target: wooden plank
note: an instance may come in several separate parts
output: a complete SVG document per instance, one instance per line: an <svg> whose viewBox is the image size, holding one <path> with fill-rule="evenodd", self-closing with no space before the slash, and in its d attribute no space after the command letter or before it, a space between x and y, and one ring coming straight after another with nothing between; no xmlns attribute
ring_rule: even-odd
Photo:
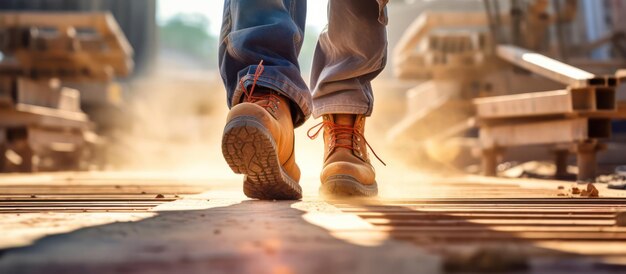
<svg viewBox="0 0 626 274"><path fill-rule="evenodd" d="M494 226L490 226L489 229L494 231L494 233L501 232L582 232L601 232L626 233L626 229L622 228L606 226L538 226L516 225L498 225ZM467 232L469 233L485 231L485 228L480 226L439 226L435 225L431 226L424 226L414 227L398 226L398 227L389 225L381 221L375 221L367 220L378 226L376 227L387 231L391 230L396 231L413 232L417 233L422 232L444 232L463 233Z"/></svg>
<svg viewBox="0 0 626 274"><path fill-rule="evenodd" d="M507 233L491 231L486 228L483 231L475 233L457 233L435 232L430 233L422 232L413 232L409 231L405 232L398 231L393 233L394 238L415 240L444 241L462 241L466 242L505 241L517 242L530 240L537 241L543 240L594 241L626 241L626 233L618 232L615 233L611 232L590 232L586 233L580 232L556 232L552 233L546 232L529 232Z"/></svg>
<svg viewBox="0 0 626 274"><path fill-rule="evenodd" d="M59 195L54 196L38 194L36 198L30 198L30 195L14 195L7 197L6 195L0 196L0 204L10 202L35 202L33 203L42 202L71 202L69 203L86 201L93 202L131 202L129 203L138 202L146 202L169 201L175 200L175 198L179 197L178 194L174 194L163 192L164 198L156 198L155 194L139 194L135 195L131 194L125 195L108 195L104 194L100 195L63 195L63 197Z"/></svg>
<svg viewBox="0 0 626 274"><path fill-rule="evenodd" d="M522 208L489 210L488 208L474 208L475 211L466 207L460 207L458 208L449 208L445 209L441 208L412 209L407 211L394 211L376 210L366 211L343 209L347 212L356 214L364 218L383 218L391 220L422 219L426 220L445 219L477 219L504 219L508 218L517 219L557 219L580 220L615 220L615 215L624 210L614 210L603 208L575 208L570 211L566 209L546 209L545 211L540 208Z"/></svg>
<svg viewBox="0 0 626 274"><path fill-rule="evenodd" d="M16 79L17 88L16 93L16 100L13 104L24 104L42 106L40 107L58 108L58 104L61 96L61 90L58 82L50 79L36 81L22 77Z"/></svg>
<svg viewBox="0 0 626 274"><path fill-rule="evenodd" d="M356 213L361 217L367 219L383 219L389 221L400 221L408 219L437 220L447 220L463 218L467 220L476 219L532 219L536 220L538 219L549 220L553 219L566 220L615 220L615 214L606 213L604 214L584 214L572 215L564 212L548 213L543 212L535 213L529 213L521 212L513 214L509 213L477 213L467 212L463 213L433 212L421 212L417 210L411 215L385 212L384 214L372 214L372 212L368 212ZM10 205L10 203L0 203L0 206ZM14 203L17 204L29 204L26 202ZM34 202L32 205L38 204ZM346 210L345 212L351 212Z"/></svg>
<svg viewBox="0 0 626 274"><path fill-rule="evenodd" d="M56 150L54 146L61 147L65 146L71 148L68 150L74 151L86 144L86 141L82 133L83 132L73 132L53 130L47 130L35 127L29 127L27 133L28 137L28 141L31 147L36 150L45 149L49 149Z"/></svg>
<svg viewBox="0 0 626 274"><path fill-rule="evenodd" d="M0 27L4 29L21 29L47 27L54 30L60 35L46 36L42 35L37 32L31 34L30 38L39 47L17 48L8 48L4 55L14 55L20 61L20 65L42 76L59 77L80 81L86 79L93 80L94 78L106 80L113 76L128 76L132 70L134 65L132 60L133 50L113 16L107 12L0 12ZM92 30L95 34L81 32L79 30ZM70 43L74 47L65 47ZM11 70L11 65L6 68Z"/></svg>
<svg viewBox="0 0 626 274"><path fill-rule="evenodd" d="M552 91L538 92L510 95L489 97L474 99L473 102L476 107L477 115L481 119L504 118L527 116L551 115L558 114L571 113L577 110L593 110L592 104L574 104L575 101L583 101L577 93L573 93L568 90L556 90Z"/></svg>
<svg viewBox="0 0 626 274"><path fill-rule="evenodd" d="M495 219L491 218L487 219L465 218L435 219L421 219L416 218L409 220L395 220L393 221L405 225L422 226L434 225L451 226L469 226L492 225L517 225L540 226L615 226L615 221L611 219L597 220L575 219L547 219L543 218L535 219L521 219L505 218ZM383 223L387 224L390 222L383 222L381 218L375 219L365 219L369 221L375 220L378 223Z"/></svg>
<svg viewBox="0 0 626 274"><path fill-rule="evenodd" d="M574 217L579 214L608 215L614 215L621 210L615 209L606 209L606 206L593 208L581 208L577 207L571 208L566 207L558 208L543 208L520 207L515 208L507 207L470 207L430 207L408 207L406 211L399 212L392 209L387 210L381 209L362 209L360 210L348 208L342 209L347 212L356 213L360 215L375 217L386 216L392 216L395 218L409 217L418 214L427 214L431 213L444 214L501 214L505 215L510 214L566 214Z"/></svg>
<svg viewBox="0 0 626 274"><path fill-rule="evenodd" d="M49 212L62 213L60 212L67 213L92 212L138 212L147 211L151 209L147 207L120 207L98 208L91 207L75 208L67 208L69 207L61 208L48 208L44 207L36 208L27 208L20 207L16 208L4 208L0 209L0 214L15 214L34 213Z"/></svg>
<svg viewBox="0 0 626 274"><path fill-rule="evenodd" d="M61 87L61 94L58 103L58 109L68 111L82 113L81 104L81 99L80 92L76 89L65 87Z"/></svg>
<svg viewBox="0 0 626 274"><path fill-rule="evenodd" d="M175 186L129 186L122 182L111 182L117 184L122 184L116 186L112 185L108 186L80 185L71 184L69 183L62 187L45 185L29 185L21 186L17 185L0 187L0 197L4 197L8 195L28 195L37 194L37 197L60 197L60 195L65 195L62 197L68 197L74 194L89 195L97 196L108 195L119 195L123 198L125 195L146 194L161 194L172 193L183 194L198 193L206 189L206 187L185 185Z"/></svg>
<svg viewBox="0 0 626 274"><path fill-rule="evenodd" d="M91 206L106 205L126 205L149 204L158 204L178 199L181 196L167 193L162 198L158 198L153 194L143 198L129 198L125 199L120 197L116 199L104 199L99 197L95 197L91 195L85 195L80 198L67 198L61 199L37 198L25 199L27 198L13 199L6 200L4 199L0 199L0 207L6 207L11 205L30 206L68 206L87 205Z"/></svg>
<svg viewBox="0 0 626 274"><path fill-rule="evenodd" d="M0 22L4 27L15 26L50 26L73 27L86 27L101 26L104 14L97 12L41 12L36 11L32 12L0 12Z"/></svg>
<svg viewBox="0 0 626 274"><path fill-rule="evenodd" d="M464 198L439 198L417 199L395 199L373 200L357 200L352 203L348 203L344 200L339 200L333 205L340 206L346 206L359 205L363 206L382 205L389 205L393 206L397 205L446 204L456 203L463 204L475 204L500 206L502 204L508 205L517 204L522 204L526 205L531 204L579 204L583 205L594 204L612 204L619 205L626 204L626 198L615 197L599 198L549 198L545 197L535 198L523 198L511 196L504 198L495 197L481 198L473 197L471 193L467 193ZM543 180L530 180L526 179L522 180L510 179L505 180L499 179L494 179L494 181L511 181L517 183L524 182L531 183L557 182L560 184L566 184L567 182ZM472 184L474 188L491 188L496 187L501 189L502 185L495 183L488 184ZM454 186L457 184L445 181L440 182ZM486 177L478 176L482 179L486 181ZM514 186L519 187L519 184Z"/></svg>
<svg viewBox="0 0 626 274"><path fill-rule="evenodd" d="M467 119L473 115L473 108L469 101L461 99L461 93L462 88L459 84L452 81L426 81L411 89L407 93L407 112L404 118L389 130L386 138L390 140L395 140L409 137L414 140L424 140L444 131L448 129L450 124L457 124L467 122Z"/></svg>
<svg viewBox="0 0 626 274"><path fill-rule="evenodd" d="M587 87L585 88L574 88L552 91L525 93L521 94L487 97L472 100L476 108L478 118L483 122L490 122L489 120L499 119L522 118L529 118L545 116L548 117L574 117L615 118L624 115L617 111L616 92L614 88L610 87Z"/></svg>
<svg viewBox="0 0 626 274"><path fill-rule="evenodd" d="M432 28L439 27L437 28L468 26L485 26L487 23L487 18L485 13L479 12L472 13L446 12L422 12L407 29L394 50L394 56L402 56L404 53L411 52L421 39L425 37L429 33Z"/></svg>
<svg viewBox="0 0 626 274"><path fill-rule="evenodd" d="M610 136L610 120L578 118L572 119L562 119L549 121L493 126L487 126L481 127L479 134L480 141L484 147L504 147L526 145L553 144L562 143L574 143L579 142L593 138L606 138Z"/></svg>
<svg viewBox="0 0 626 274"><path fill-rule="evenodd" d="M31 105L50 108L65 111L81 113L80 104L80 94L78 90L61 86L59 80L55 78L42 80L35 80L22 77L18 77L15 81L17 89L15 93L16 97L14 102L12 102L11 106L18 104Z"/></svg>
<svg viewBox="0 0 626 274"><path fill-rule="evenodd" d="M0 209L5 208L27 208L44 207L52 209L56 208L85 207L126 207L130 206L139 207L153 207L164 202L148 203L137 203L125 201L115 202L117 203L109 202L106 203L102 202L90 202L84 203L86 202L63 202L59 203L45 202L4 202L0 203Z"/></svg>
<svg viewBox="0 0 626 274"><path fill-rule="evenodd" d="M12 108L0 108L0 127L25 127L30 125L43 127L56 128L69 128L88 129L92 126L86 114L79 112L67 111L32 105L19 104Z"/></svg>
<svg viewBox="0 0 626 274"><path fill-rule="evenodd" d="M603 77L598 77L591 73L569 65L543 55L512 45L499 45L497 48L497 55L501 58L513 64L529 70L535 73L558 82L577 88L592 85L604 85L606 81Z"/></svg>

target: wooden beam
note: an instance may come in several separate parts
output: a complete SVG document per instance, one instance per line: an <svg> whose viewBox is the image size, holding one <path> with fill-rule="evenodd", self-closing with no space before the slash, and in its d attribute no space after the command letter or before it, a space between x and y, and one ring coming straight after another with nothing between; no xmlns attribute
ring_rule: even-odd
<svg viewBox="0 0 626 274"><path fill-rule="evenodd" d="M611 129L610 119L573 118L575 119L560 119L548 121L543 121L527 123L519 123L507 124L496 126L486 126L480 128L479 138L483 148L520 146L527 145L553 144L566 143L575 143L597 138L606 138L610 137Z"/></svg>
<svg viewBox="0 0 626 274"><path fill-rule="evenodd" d="M412 52L420 41L434 28L457 27L478 27L487 26L488 21L485 13L483 12L468 13L452 12L424 12L409 26L399 41L394 49L394 57L398 57L408 55ZM503 17L508 18L508 16L503 15Z"/></svg>
<svg viewBox="0 0 626 274"><path fill-rule="evenodd" d="M531 71L535 73L558 82L568 85L575 88L584 87L591 85L605 85L606 81L604 77L598 77L591 73L569 65L543 55L512 45L499 45L497 48L497 55L501 58L513 64Z"/></svg>
<svg viewBox="0 0 626 274"><path fill-rule="evenodd" d="M473 100L477 113L478 119L498 119L522 117L550 116L559 115L584 116L592 112L594 117L605 116L609 118L616 114L617 106L616 102L615 89L607 87L588 87L586 88L570 89L499 96L480 98Z"/></svg>
<svg viewBox="0 0 626 274"><path fill-rule="evenodd" d="M15 127L36 126L48 128L65 128L88 129L92 127L86 114L78 112L66 111L44 107L19 104L14 108L0 108L0 127Z"/></svg>
<svg viewBox="0 0 626 274"><path fill-rule="evenodd" d="M27 38L36 46L20 47L13 47L6 49L5 55L13 55L19 60L21 68L34 71L42 76L48 75L79 80L83 78L96 78L102 80L107 80L114 75L121 76L129 75L134 65L132 60L133 50L130 44L112 15L108 12L0 12L0 29L12 36L7 39L21 40ZM40 35L36 29L45 27L56 30L59 35L53 36ZM29 33L23 34L22 29L35 29ZM86 34L79 30L89 30L95 32ZM66 47L69 43L73 47ZM28 34L29 37L21 37Z"/></svg>
<svg viewBox="0 0 626 274"><path fill-rule="evenodd" d="M54 150L54 146L70 146L73 150L86 144L86 140L83 136L82 132L61 131L57 130L51 130L35 127L29 127L27 131L28 140L30 147L37 151L44 149L50 149Z"/></svg>
<svg viewBox="0 0 626 274"><path fill-rule="evenodd" d="M478 117L487 119L494 118L504 118L526 116L549 115L573 112L576 106L572 103L575 101L573 93L567 90L556 90L554 91L538 92L510 95L489 97L474 99L473 101L476 108ZM582 109L591 110L590 106L586 105Z"/></svg>

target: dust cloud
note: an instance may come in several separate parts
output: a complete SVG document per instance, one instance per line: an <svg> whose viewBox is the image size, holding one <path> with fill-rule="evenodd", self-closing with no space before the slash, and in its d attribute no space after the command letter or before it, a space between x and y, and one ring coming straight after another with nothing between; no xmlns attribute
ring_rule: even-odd
<svg viewBox="0 0 626 274"><path fill-rule="evenodd" d="M218 71L195 66L193 61L175 53L166 52L161 54L152 72L144 77L140 77L129 84L130 100L127 102L132 126L130 130L119 134L109 146L109 160L115 169L139 171L155 171L173 173L183 176L212 179L231 179L235 182L241 180L241 175L234 175L222 157L220 140L228 109L226 105L226 95ZM377 171L377 178L382 196L393 197L411 196L409 189L419 190L434 175L424 172L422 155L408 152L412 150L410 143L397 143L388 139L386 135L390 128L405 115L405 92L416 83L400 83L392 79L381 77L373 83L376 100L374 113L366 125L366 138L373 148L388 165L384 166L372 156L372 163ZM305 132L321 120L309 119L304 125L296 129L296 160L302 171L302 184L306 195L316 195L319 184L319 173L322 167L323 149L322 139L310 140Z"/></svg>

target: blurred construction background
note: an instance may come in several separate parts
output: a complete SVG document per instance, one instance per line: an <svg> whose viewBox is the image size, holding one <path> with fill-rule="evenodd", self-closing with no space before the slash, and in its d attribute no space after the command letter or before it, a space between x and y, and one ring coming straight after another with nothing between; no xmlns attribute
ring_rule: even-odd
<svg viewBox="0 0 626 274"><path fill-rule="evenodd" d="M626 271L626 109L626 0L391 0L388 6L388 63L382 74L373 82L376 100L374 114L368 121L367 139L389 166L376 165L381 197L374 201L322 201L317 195L323 152L321 142L308 140L305 130L319 122L312 119L296 130L298 162L302 168L305 197L301 202L265 202L245 200L240 192L241 178L231 172L221 156L221 133L227 111L226 96L217 66L217 46L224 2L215 0L0 0L0 174L0 233L0 273L137 272L299 273L340 272L382 273L517 271L522 272L615 272ZM310 0L300 65L307 80L317 37L325 27L327 0Z"/></svg>

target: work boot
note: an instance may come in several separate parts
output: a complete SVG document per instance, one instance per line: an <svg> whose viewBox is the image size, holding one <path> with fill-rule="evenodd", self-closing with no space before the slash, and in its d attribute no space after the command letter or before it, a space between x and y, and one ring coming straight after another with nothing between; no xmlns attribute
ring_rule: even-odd
<svg viewBox="0 0 626 274"><path fill-rule="evenodd" d="M259 87L254 92L254 84L249 93L246 93L245 101L234 106L229 112L222 140L222 152L226 161L235 173L245 175L243 188L245 195L251 198L280 200L287 199L301 199L302 191L298 183L300 178L300 171L295 161L294 148L294 129L289 100L276 92L271 90Z"/></svg>
<svg viewBox="0 0 626 274"><path fill-rule="evenodd" d="M332 115L323 115L323 122L318 125L321 126L315 134L309 134L309 138L314 138L318 135L320 130L323 129L324 145L325 151L323 168L320 176L321 182L320 191L322 195L331 197L362 196L368 197L377 195L378 191L374 168L370 162L367 149L369 145L364 137L365 116L361 115L337 114Z"/></svg>

